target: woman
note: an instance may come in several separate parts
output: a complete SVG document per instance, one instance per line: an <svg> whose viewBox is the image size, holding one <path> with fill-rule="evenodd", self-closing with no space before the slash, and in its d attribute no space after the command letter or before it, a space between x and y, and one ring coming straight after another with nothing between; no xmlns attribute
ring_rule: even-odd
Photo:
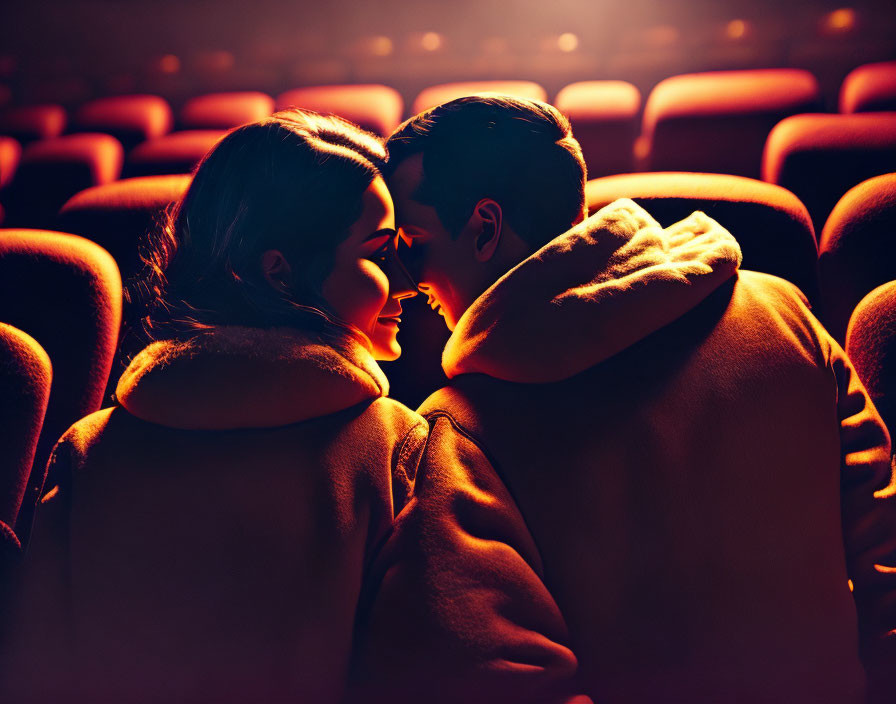
<svg viewBox="0 0 896 704"><path fill-rule="evenodd" d="M29 605L18 609L20 639L8 659L22 699L142 702L331 702L342 696L358 605L365 597L365 567L408 494L426 435L426 422L386 396L388 383L375 361L397 358L401 300L417 293L397 258L393 205L378 169L386 156L380 141L343 120L292 110L232 131L204 158L185 197L148 251L149 275L129 296L152 302L140 328L147 344L133 359L116 388L119 405L80 420L60 441L51 464L60 485L39 508L25 582Z"/></svg>

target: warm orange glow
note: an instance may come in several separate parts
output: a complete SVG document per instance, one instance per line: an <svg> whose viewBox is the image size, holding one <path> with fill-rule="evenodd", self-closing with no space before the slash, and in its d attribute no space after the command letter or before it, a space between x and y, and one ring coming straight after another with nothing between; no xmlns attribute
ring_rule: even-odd
<svg viewBox="0 0 896 704"><path fill-rule="evenodd" d="M421 38L421 45L424 50L433 52L442 48L444 41L442 36L435 32L425 32Z"/></svg>
<svg viewBox="0 0 896 704"><path fill-rule="evenodd" d="M506 38L498 36L486 37L481 43L482 51L488 54L503 54L509 52L509 43Z"/></svg>
<svg viewBox="0 0 896 704"><path fill-rule="evenodd" d="M644 36L646 43L653 48L663 48L671 46L678 42L680 37L680 32L676 27L668 25L659 25L647 29Z"/></svg>
<svg viewBox="0 0 896 704"><path fill-rule="evenodd" d="M389 37L380 35L371 38L369 46L370 48L370 52L375 56L385 57L391 55L394 50L394 46L393 42Z"/></svg>
<svg viewBox="0 0 896 704"><path fill-rule="evenodd" d="M829 13L824 20L824 29L831 33L839 34L848 32L855 28L857 21L857 15L854 9L850 8L840 8Z"/></svg>
<svg viewBox="0 0 896 704"><path fill-rule="evenodd" d="M200 63L202 67L208 70L224 72L233 68L235 64L235 57L231 52L223 50L205 52L201 57Z"/></svg>
<svg viewBox="0 0 896 704"><path fill-rule="evenodd" d="M170 54L161 57L158 62L158 66L160 71L165 74L175 74L179 72L181 68L181 61L177 56Z"/></svg>
<svg viewBox="0 0 896 704"><path fill-rule="evenodd" d="M557 40L557 45L560 51L569 53L575 51L579 45L579 39L574 33L562 33Z"/></svg>
<svg viewBox="0 0 896 704"><path fill-rule="evenodd" d="M853 592L854 590L854 584L852 580L848 580L848 585L850 592Z"/></svg>
<svg viewBox="0 0 896 704"><path fill-rule="evenodd" d="M732 40L737 40L742 39L749 33L749 24L745 21L740 19L736 19L731 21L726 25L725 32L726 37Z"/></svg>

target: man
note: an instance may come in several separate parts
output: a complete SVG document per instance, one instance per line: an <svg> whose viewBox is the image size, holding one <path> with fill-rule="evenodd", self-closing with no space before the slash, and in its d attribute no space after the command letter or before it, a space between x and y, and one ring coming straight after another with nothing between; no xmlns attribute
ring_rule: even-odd
<svg viewBox="0 0 896 704"><path fill-rule="evenodd" d="M875 692L891 663L884 650L896 624L896 548L888 434L843 352L812 316L795 286L771 276L739 270L740 250L728 232L700 212L665 230L632 201L619 201L584 221L584 164L566 119L546 104L497 97L456 100L410 119L390 137L389 182L400 232L410 246L409 263L422 291L453 331L442 358L450 383L422 404L432 432L417 472L414 498L398 519L375 567L383 581L366 623L358 676L368 688L367 700L450 702L635 702L861 702L866 685L865 664Z"/></svg>

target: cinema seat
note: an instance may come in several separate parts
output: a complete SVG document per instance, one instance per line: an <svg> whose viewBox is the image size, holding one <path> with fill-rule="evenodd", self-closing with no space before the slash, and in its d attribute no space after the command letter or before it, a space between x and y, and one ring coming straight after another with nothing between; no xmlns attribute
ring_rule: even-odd
<svg viewBox="0 0 896 704"><path fill-rule="evenodd" d="M38 141L28 145L24 150L6 200L8 209L7 225L45 227L51 226L60 207L74 194L86 188L111 182L119 178L123 160L123 146L114 138L105 134L84 133Z"/></svg>
<svg viewBox="0 0 896 704"><path fill-rule="evenodd" d="M851 316L846 337L846 350L859 376L892 435L896 429L896 281L890 281L876 288L861 300Z"/></svg>
<svg viewBox="0 0 896 704"><path fill-rule="evenodd" d="M841 113L854 113L888 111L896 111L896 61L866 64L855 69L848 74L841 85L839 100L839 109Z"/></svg>
<svg viewBox="0 0 896 704"><path fill-rule="evenodd" d="M11 108L0 113L0 134L15 138L23 145L36 140L58 137L64 132L67 122L66 110L61 106L54 104L42 104Z"/></svg>
<svg viewBox="0 0 896 704"><path fill-rule="evenodd" d="M642 171L685 171L732 174L755 178L760 178L763 149L768 134L779 121L791 115L819 109L822 103L817 80L807 71L794 69L766 69L762 70L724 71L679 75L661 81L648 96L643 117L639 150L642 160Z"/></svg>
<svg viewBox="0 0 896 704"><path fill-rule="evenodd" d="M264 93L252 91L248 92L230 92L209 94L195 97L187 101L180 111L178 121L181 128L187 130L226 130L247 123L257 121L272 114L275 106L273 98Z"/></svg>
<svg viewBox="0 0 896 704"><path fill-rule="evenodd" d="M121 283L118 270L111 256L96 244L80 237L49 231L0 229L0 320L30 335L46 352L53 366L53 382L43 428L36 448L33 465L15 528L23 545L27 544L35 503L44 485L44 471L53 444L72 423L100 407L116 347L121 315ZM54 483L51 477L46 488Z"/></svg>
<svg viewBox="0 0 896 704"><path fill-rule="evenodd" d="M574 135L580 143L586 163L589 178L635 171L633 148L639 127L638 117L641 105L641 95L636 87L624 81L584 81L568 85L557 94L554 105L570 119Z"/></svg>
<svg viewBox="0 0 896 704"><path fill-rule="evenodd" d="M783 186L796 194L807 207L818 232L823 227L826 219L836 203L850 188L871 177L896 171L896 112L847 115L807 114L790 117L775 126L768 138L763 159L763 180Z"/></svg>
<svg viewBox="0 0 896 704"><path fill-rule="evenodd" d="M172 128L173 118L170 106L162 97L151 95L127 95L95 99L84 104L73 115L73 131L85 132L102 132L114 136L128 149L143 141L167 134Z"/></svg>
<svg viewBox="0 0 896 704"><path fill-rule="evenodd" d="M151 228L160 226L166 208L183 196L192 179L191 175L165 175L130 178L87 189L71 197L60 210L56 226L61 230L82 236L98 244L111 254L125 280L139 271L141 264L138 251L138 241Z"/></svg>
<svg viewBox="0 0 896 704"><path fill-rule="evenodd" d="M279 95L276 100L276 109L280 110L292 107L308 109L322 113L335 114L349 120L367 130L384 137L389 135L400 123L403 111L403 101L399 93L391 87L377 84L361 84L357 85L333 85L302 88L287 91Z"/></svg>
<svg viewBox="0 0 896 704"><path fill-rule="evenodd" d="M412 114L416 114L430 108L460 97L482 93L497 93L543 101L547 101L547 94L544 88L535 82L519 80L496 80L494 81L479 81L448 83L431 86L421 91L414 101L411 110Z"/></svg>
<svg viewBox="0 0 896 704"><path fill-rule="evenodd" d="M586 196L589 212L593 212L620 198L631 198L641 205L664 226L669 226L685 218L696 210L702 211L717 221L736 237L743 251L743 268L776 275L795 283L812 302L818 298L818 285L816 269L817 252L815 234L806 208L791 192L777 186L739 176L680 172L676 173L643 173L612 176L589 181L586 185Z"/></svg>
<svg viewBox="0 0 896 704"><path fill-rule="evenodd" d="M819 272L822 297L821 318L835 338L843 342L851 313L864 296L881 284L896 278L896 172L867 180L847 192L832 211L821 233L819 244Z"/></svg>
<svg viewBox="0 0 896 704"><path fill-rule="evenodd" d="M18 141L10 137L0 136L0 190L8 186L12 180L21 158L22 149Z"/></svg>
<svg viewBox="0 0 896 704"><path fill-rule="evenodd" d="M0 522L10 526L14 525L25 493L51 390L52 370L49 357L43 349L33 338L14 327L0 323Z"/></svg>
<svg viewBox="0 0 896 704"><path fill-rule="evenodd" d="M227 131L210 129L211 130L187 130L168 134L139 144L128 153L123 172L124 177L130 177L169 174L183 174L192 172L207 152L225 135Z"/></svg>

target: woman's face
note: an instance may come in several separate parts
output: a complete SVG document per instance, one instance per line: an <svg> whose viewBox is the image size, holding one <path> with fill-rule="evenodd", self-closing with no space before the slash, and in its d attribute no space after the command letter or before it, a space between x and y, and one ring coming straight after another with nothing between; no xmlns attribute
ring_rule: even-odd
<svg viewBox="0 0 896 704"><path fill-rule="evenodd" d="M417 294L416 288L397 256L397 237L392 199L382 178L377 177L362 195L363 209L359 219L351 225L348 236L335 250L333 268L322 284L322 295L332 312L361 331L370 340L373 356L379 360L394 360L402 353L397 338L402 309L400 300Z"/></svg>

